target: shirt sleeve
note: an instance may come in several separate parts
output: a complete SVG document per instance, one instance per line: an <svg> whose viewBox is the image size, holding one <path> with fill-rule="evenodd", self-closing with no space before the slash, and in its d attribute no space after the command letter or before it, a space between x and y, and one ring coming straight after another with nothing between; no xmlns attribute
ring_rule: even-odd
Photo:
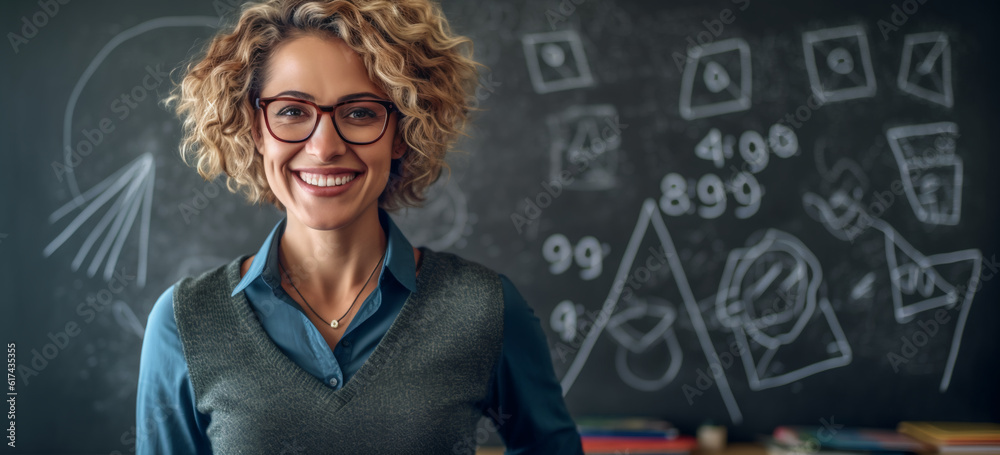
<svg viewBox="0 0 1000 455"><path fill-rule="evenodd" d="M142 344L137 393L136 422L136 454L142 455L161 454L211 454L212 450L206 432L210 416L196 411L195 399L173 312L173 285L160 296L149 314Z"/></svg>
<svg viewBox="0 0 1000 455"><path fill-rule="evenodd" d="M547 341L538 318L510 280L501 274L504 298L504 330L501 357L494 372L484 414L490 418L506 446L506 455L525 455L536 454L571 455L583 454L580 437L575 424L566 408L563 398L561 385L555 375Z"/></svg>

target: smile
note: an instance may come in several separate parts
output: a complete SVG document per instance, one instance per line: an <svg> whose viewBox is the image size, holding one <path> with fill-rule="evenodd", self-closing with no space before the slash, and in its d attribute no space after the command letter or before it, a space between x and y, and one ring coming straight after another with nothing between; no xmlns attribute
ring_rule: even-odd
<svg viewBox="0 0 1000 455"><path fill-rule="evenodd" d="M357 175L356 173L332 175L312 174L304 172L299 172L298 174L301 180L312 186L321 187L332 187L345 185L353 180Z"/></svg>

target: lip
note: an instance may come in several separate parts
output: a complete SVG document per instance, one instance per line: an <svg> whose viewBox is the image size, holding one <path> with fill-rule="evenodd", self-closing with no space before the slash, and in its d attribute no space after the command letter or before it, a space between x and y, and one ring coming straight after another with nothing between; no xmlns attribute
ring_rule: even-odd
<svg viewBox="0 0 1000 455"><path fill-rule="evenodd" d="M318 197L331 197L339 195L349 190L364 174L363 172L342 168L303 168L292 171L294 178L301 188L308 193ZM357 173L356 177L349 182L339 186L323 187L314 186L302 180L299 174L301 172L329 175Z"/></svg>

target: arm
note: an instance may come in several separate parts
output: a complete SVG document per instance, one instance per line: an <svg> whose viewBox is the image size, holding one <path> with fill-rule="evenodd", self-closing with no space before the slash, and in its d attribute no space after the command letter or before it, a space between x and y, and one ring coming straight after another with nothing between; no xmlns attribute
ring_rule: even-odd
<svg viewBox="0 0 1000 455"><path fill-rule="evenodd" d="M162 294L154 305L148 318L141 351L137 397L136 418L136 453L140 455L159 454L212 454L211 447L206 435L209 416L195 410L194 395L173 313L173 285Z"/></svg>
<svg viewBox="0 0 1000 455"><path fill-rule="evenodd" d="M507 448L506 455L550 454L555 455L582 454L581 440L575 425L565 406L561 386L555 375L547 341L538 318L507 277L500 274L503 286L504 300L504 329L502 353L491 382L489 396L484 414L491 418Z"/></svg>

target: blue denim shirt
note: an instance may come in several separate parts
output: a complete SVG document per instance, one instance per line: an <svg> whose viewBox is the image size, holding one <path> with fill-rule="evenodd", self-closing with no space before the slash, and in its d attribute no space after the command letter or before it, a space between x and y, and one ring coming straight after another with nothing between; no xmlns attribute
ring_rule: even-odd
<svg viewBox="0 0 1000 455"><path fill-rule="evenodd" d="M378 286L363 302L333 351L302 309L281 287L277 258L278 247L287 219L278 222L255 256L247 272L232 294L244 292L265 330L282 352L308 372L335 390L341 388L362 366L393 322L410 293L416 290L416 274L412 246L384 210L379 209L379 218L388 239L387 253L378 278ZM491 379L485 415L496 421L495 430L506 444L508 454L582 454L580 437L563 401L561 387L555 376L545 336L538 319L507 277L500 274L504 296L504 331L502 352ZM212 454L206 432L211 416L198 411L173 313L173 289L173 285L159 297L149 315L141 352L137 397L136 454ZM471 453L477 441L471 437L456 453Z"/></svg>

